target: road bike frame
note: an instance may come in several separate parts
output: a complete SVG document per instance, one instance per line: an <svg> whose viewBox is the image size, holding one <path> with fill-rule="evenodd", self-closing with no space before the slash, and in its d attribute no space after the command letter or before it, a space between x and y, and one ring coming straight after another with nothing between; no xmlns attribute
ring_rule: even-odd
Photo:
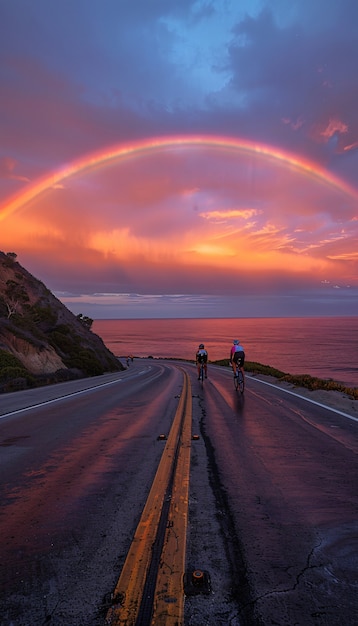
<svg viewBox="0 0 358 626"><path fill-rule="evenodd" d="M235 390L240 392L242 394L244 393L244 389L245 385L244 377L242 372L238 365L237 364L236 376L234 373L234 382Z"/></svg>

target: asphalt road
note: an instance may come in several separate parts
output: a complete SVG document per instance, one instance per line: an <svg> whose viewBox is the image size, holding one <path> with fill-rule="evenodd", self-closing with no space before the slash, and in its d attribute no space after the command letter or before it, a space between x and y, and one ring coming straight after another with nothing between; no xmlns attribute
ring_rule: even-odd
<svg viewBox="0 0 358 626"><path fill-rule="evenodd" d="M357 422L248 377L244 398L235 393L230 371L210 366L209 377L201 387L192 364L137 359L125 372L0 397L0 542L1 625L103 626L111 595L122 567L152 483L165 444L158 436L169 432L183 384L182 367L191 374L193 402L193 435L191 458L187 572L200 567L211 584L185 599L185 626L302 625L352 626L358 624L358 559Z"/></svg>

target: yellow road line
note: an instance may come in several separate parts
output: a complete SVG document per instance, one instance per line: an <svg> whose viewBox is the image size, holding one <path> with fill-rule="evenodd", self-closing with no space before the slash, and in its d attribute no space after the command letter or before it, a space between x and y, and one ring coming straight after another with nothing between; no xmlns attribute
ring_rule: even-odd
<svg viewBox="0 0 358 626"><path fill-rule="evenodd" d="M184 605L183 579L185 568L186 542L188 514L189 486L192 419L192 401L190 379L187 384L189 385L180 447L169 512L168 521L157 579L152 621L152 626L179 626L183 625Z"/></svg>
<svg viewBox="0 0 358 626"><path fill-rule="evenodd" d="M183 389L164 451L160 462L146 503L121 573L114 592L114 603L107 613L106 622L112 626L135 626L141 603L144 586L152 555L152 547L155 541L165 494L168 484L168 480L175 458L182 422L183 413L186 407L184 425L186 431L191 425L191 390L189 376L184 372ZM180 468L176 474L174 491L176 500L181 498L186 505L188 501L188 477L183 481L180 477L180 471L186 471L181 467L184 461L180 460ZM185 557L185 540L180 544L184 552L184 556L180 557L182 561ZM181 513L186 533L186 514ZM184 488L183 495L180 495L180 482ZM188 411L188 399L190 395L190 415ZM178 463L182 455L179 453ZM189 448L189 462L190 460L190 446ZM180 602L183 604L183 596ZM185 574L183 569L181 575Z"/></svg>

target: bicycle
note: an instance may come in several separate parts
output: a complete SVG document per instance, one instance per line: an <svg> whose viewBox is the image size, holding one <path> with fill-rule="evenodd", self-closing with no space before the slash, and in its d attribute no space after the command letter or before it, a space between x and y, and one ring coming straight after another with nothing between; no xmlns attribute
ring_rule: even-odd
<svg viewBox="0 0 358 626"><path fill-rule="evenodd" d="M238 391L238 389L242 395L244 393L245 383L243 374L239 366L237 366L236 375L234 372L234 382L235 390Z"/></svg>
<svg viewBox="0 0 358 626"><path fill-rule="evenodd" d="M205 365L204 361L201 361L200 364L199 381L200 379L202 386L203 384L203 383L205 375Z"/></svg>

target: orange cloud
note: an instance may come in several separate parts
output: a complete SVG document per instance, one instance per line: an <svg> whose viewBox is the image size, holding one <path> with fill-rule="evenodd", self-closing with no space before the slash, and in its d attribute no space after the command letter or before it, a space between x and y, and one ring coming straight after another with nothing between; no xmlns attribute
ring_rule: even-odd
<svg viewBox="0 0 358 626"><path fill-rule="evenodd" d="M329 139L336 133L344 134L348 132L348 125L343 122L337 119L331 118L333 119L330 119L325 129L321 132L321 136L325 139Z"/></svg>
<svg viewBox="0 0 358 626"><path fill-rule="evenodd" d="M32 263L38 262L44 275L38 276L51 286L55 283L58 289L66 290L71 283L86 291L129 292L141 290L162 293L164 288L173 292L192 290L231 290L242 280L253 289L262 289L270 274L277 283L291 275L293 285L296 280L321 280L322 275L332 276L336 282L348 276L352 283L352 264L356 262L355 251L357 196L338 183L313 175L307 170L301 171L276 159L261 159L251 154L201 149L186 156L185 151L147 154L143 157L113 163L107 168L77 172L64 180L57 178L27 203L3 219L1 225L1 249L17 251L21 263L30 258Z"/></svg>
<svg viewBox="0 0 358 626"><path fill-rule="evenodd" d="M344 146L343 150L346 151L354 150L354 149L358 147L358 141L355 142L348 145Z"/></svg>
<svg viewBox="0 0 358 626"><path fill-rule="evenodd" d="M245 220L250 219L261 212L256 209L252 209L249 208L245 209L231 209L215 210L207 212L202 212L198 215L206 219L210 219L219 220L230 218L241 218Z"/></svg>

